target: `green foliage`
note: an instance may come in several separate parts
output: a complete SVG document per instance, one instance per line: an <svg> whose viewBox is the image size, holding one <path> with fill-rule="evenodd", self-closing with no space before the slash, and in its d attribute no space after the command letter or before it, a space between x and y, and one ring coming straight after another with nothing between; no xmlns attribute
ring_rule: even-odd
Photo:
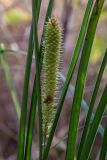
<svg viewBox="0 0 107 160"><path fill-rule="evenodd" d="M87 72L88 62L89 64L89 59L91 52L91 50L95 34L96 29L98 22L101 11L104 1L100 1L98 5L97 2L98 4L97 0L96 2L93 9L89 23L85 39L84 46L83 46L81 58L78 73L77 78L75 91L73 101L71 113L69 128L68 142L67 147L66 159L68 160L70 156L70 159L72 160L74 159L75 151L76 142L77 136L77 130L79 121L80 109L81 102L82 100L83 92L85 84Z"/></svg>
<svg viewBox="0 0 107 160"><path fill-rule="evenodd" d="M86 121L84 127L82 136L80 144L78 153L78 157L80 157L82 149L83 149L83 145L85 142L86 136L87 136L90 125L90 121L92 113L95 103L97 95L101 81L103 74L107 61L107 52L106 50L105 56L104 56L102 64L98 75L94 90L92 96L89 107L88 113L86 119Z"/></svg>
<svg viewBox="0 0 107 160"><path fill-rule="evenodd" d="M43 141L42 132L42 113L41 98L41 90L40 75L40 63L39 48L38 36L37 27L39 15L38 13L40 12L41 1L32 0L32 13L33 19L32 17L33 27L33 31L34 47L35 60L36 64L36 88L37 94L38 110L39 126L39 159L42 160L42 139Z"/></svg>
<svg viewBox="0 0 107 160"><path fill-rule="evenodd" d="M28 52L26 66L24 81L23 94L22 98L21 111L20 125L19 136L18 145L18 149L17 160L23 160L24 156L25 142L26 125L26 117L27 109L28 93L29 83L31 68L32 61L33 51L33 27L31 27L30 35L29 40Z"/></svg>
<svg viewBox="0 0 107 160"><path fill-rule="evenodd" d="M107 121L106 123L105 130L104 134L103 141L100 154L99 160L101 160L106 159L107 145L107 134L106 136L107 132Z"/></svg>
<svg viewBox="0 0 107 160"><path fill-rule="evenodd" d="M59 102L57 107L56 114L54 114L54 110L57 86L58 84L58 80L61 44L62 39L61 36L61 29L59 25L55 19L47 19L51 17L54 0L50 0L49 2L45 20L43 32L40 47L38 41L38 33L37 28L40 11L41 4L42 0L32 0L32 22L28 51L26 66L24 83L22 100L21 111L20 126L18 146L18 151L17 160L31 160L31 150L33 135L34 123L36 110L36 106L38 103L38 115L39 123L38 121L39 131L39 160L47 160L52 141L60 116L69 86L71 80L73 76L78 59L79 56L81 56L80 61L76 83L73 99L73 103L71 109L71 113L69 125L69 130L67 142L66 160L74 160L74 158L82 160L88 159L90 156L94 141L97 133L98 127L102 118L105 109L107 104L107 82L106 84L95 114L93 114L93 110L97 97L97 95L104 70L106 66L107 58L107 51L105 54L96 83L92 96L84 128L77 155L76 154L76 146L78 135L78 126L80 114L80 108L83 103L83 94L86 80L89 61L90 55L96 62L96 56L91 55L91 51L99 18L101 14L102 8L105 0L88 0L86 9L81 27L80 32L69 68L64 85ZM36 71L31 101L30 109L28 127L26 124L26 116L28 99L29 85L29 81L31 70L33 52L35 53ZM106 134L107 126L106 126L100 155L100 159L105 158L107 147L105 142L107 141ZM102 48L104 49L103 43L98 40L96 42L99 46L99 50L97 50L97 54L99 51L99 59ZM44 146L43 145L44 132L45 134L46 142ZM2 48L0 47L1 56L3 52ZM43 74L42 85L41 82L41 75ZM40 71L42 67L42 72Z"/></svg>
<svg viewBox="0 0 107 160"><path fill-rule="evenodd" d="M98 126L101 120L101 118L103 114L107 104L107 85L106 85L103 93L100 100L97 110L95 115L91 126L88 133L87 137L86 137L82 152L81 151L81 156L77 158L81 160L85 159L88 159L89 157L89 155L93 145L95 137L96 137L96 133L98 128Z"/></svg>

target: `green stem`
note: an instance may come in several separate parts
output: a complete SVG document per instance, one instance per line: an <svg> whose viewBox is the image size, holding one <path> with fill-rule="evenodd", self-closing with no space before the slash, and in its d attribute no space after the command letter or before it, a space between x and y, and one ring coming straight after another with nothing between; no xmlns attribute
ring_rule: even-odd
<svg viewBox="0 0 107 160"><path fill-rule="evenodd" d="M85 142L83 147L83 151L82 149L80 160L88 159L88 158L90 155L91 150L95 139L98 128L99 125L103 114L107 104L107 83L104 90L104 91L100 100L99 104L97 108L97 110L94 117L93 121L91 125L91 128L90 128Z"/></svg>
<svg viewBox="0 0 107 160"><path fill-rule="evenodd" d="M91 52L91 50L95 34L98 22L101 12L103 6L104 0L100 0L98 5L98 1L96 1L96 2L93 9L90 20L86 36L82 52L79 68L77 78L75 90L73 101L71 113L69 125L69 129L67 145L66 158L66 160L69 160L69 156L71 160L74 160L75 150L76 145L77 131L79 119L80 112L80 108L83 94L83 92L86 80L87 70L88 65Z"/></svg>
<svg viewBox="0 0 107 160"><path fill-rule="evenodd" d="M25 155L24 159L26 160L30 160L31 156L31 150L32 146L33 134L34 127L35 117L36 111L37 99L37 95L36 80L36 74L35 77L33 87L32 100L31 98L30 112L29 116L28 127L26 141ZM37 7L35 15L36 14L37 16L37 22L38 22L40 10L41 4L41 0L40 0L38 1L37 2L37 3L35 7Z"/></svg>
<svg viewBox="0 0 107 160"><path fill-rule="evenodd" d="M29 44L28 51L27 60L25 74L24 83L23 92L22 101L21 112L20 127L19 134L18 147L17 160L22 160L24 159L24 155L25 139L26 125L26 121L27 105L28 95L29 81L31 69L32 60L33 52L33 42L32 44L33 38L33 27L31 27L30 37L29 40Z"/></svg>
<svg viewBox="0 0 107 160"><path fill-rule="evenodd" d="M32 95L31 103L30 108L29 120L28 124L28 128L26 142L25 155L24 160L30 160L31 158L31 150L33 135L34 126L35 118L36 109L37 101L36 86L36 77L35 77L33 90Z"/></svg>
<svg viewBox="0 0 107 160"><path fill-rule="evenodd" d="M105 160L106 159L107 147L107 121L106 124L104 134L103 141L100 154L99 160Z"/></svg>
<svg viewBox="0 0 107 160"><path fill-rule="evenodd" d="M31 155L31 150L33 135L34 126L34 122L35 118L34 119L36 110L35 107L36 109L36 102L37 104L36 98L37 94L36 91L35 87L36 89L36 74L35 76L35 80L33 86L33 91L34 91L32 95L32 100L30 108L30 113L33 113L29 115L29 117L28 130L26 144L25 159L29 160ZM45 27L45 24L48 19L48 17L51 17L52 7L51 1L52 1L54 0L50 0L48 7L46 16L44 24ZM41 0L38 2L37 16L38 14L37 19L38 22L40 8L41 4ZM40 51L39 54L41 54ZM34 97L35 95L35 99ZM42 48L41 49L42 51ZM40 65L41 67L41 64Z"/></svg>
<svg viewBox="0 0 107 160"><path fill-rule="evenodd" d="M78 155L78 160L79 160L79 158L81 154L82 149L87 135L90 124L92 113L96 99L98 91L100 84L103 74L107 61L107 52L106 50L105 56L104 56L102 64L100 69L96 83L92 97L89 107L88 113L86 119L85 126L84 127L82 136L79 148Z"/></svg>
<svg viewBox="0 0 107 160"><path fill-rule="evenodd" d="M33 34L34 42L34 47L36 62L36 82L37 94L38 106L38 110L39 126L39 159L41 160L42 158L42 115L41 100L41 93L40 78L40 66L39 68L40 63L39 48L38 40L37 29L37 16L35 8L37 8L37 4L35 3L38 3L34 0L32 0L32 6L33 22L33 32L34 30Z"/></svg>

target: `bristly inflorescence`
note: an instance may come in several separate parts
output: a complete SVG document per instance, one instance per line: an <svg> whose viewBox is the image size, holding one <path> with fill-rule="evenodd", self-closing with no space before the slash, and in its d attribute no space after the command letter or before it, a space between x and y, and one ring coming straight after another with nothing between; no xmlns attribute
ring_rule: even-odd
<svg viewBox="0 0 107 160"><path fill-rule="evenodd" d="M61 56L62 38L62 29L56 18L52 18L50 19L49 19L46 25L45 30L43 45L43 52L42 50L43 58L42 71L41 75L42 79L42 107L43 125L43 132L44 144L46 141L46 139L49 134L50 128L52 124L55 113L56 95L58 89L59 73L60 64Z"/></svg>

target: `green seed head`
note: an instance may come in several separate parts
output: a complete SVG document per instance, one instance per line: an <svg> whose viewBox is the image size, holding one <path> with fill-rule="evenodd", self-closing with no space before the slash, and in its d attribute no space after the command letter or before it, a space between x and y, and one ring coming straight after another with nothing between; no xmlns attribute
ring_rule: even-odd
<svg viewBox="0 0 107 160"><path fill-rule="evenodd" d="M56 19L54 18L52 18L47 22L44 37L43 48L43 52L44 58L43 56L42 73L42 101L43 119L43 134L45 138L44 137L45 141L47 136L48 136L53 120L55 112L55 106L56 92L58 88L59 75L59 71L61 54L62 36L62 30L60 25Z"/></svg>

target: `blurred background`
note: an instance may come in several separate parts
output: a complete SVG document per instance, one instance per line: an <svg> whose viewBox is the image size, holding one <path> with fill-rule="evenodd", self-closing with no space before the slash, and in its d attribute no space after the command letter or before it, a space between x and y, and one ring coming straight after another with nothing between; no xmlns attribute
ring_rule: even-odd
<svg viewBox="0 0 107 160"><path fill-rule="evenodd" d="M6 49L5 56L6 57L5 62L1 60L0 63L0 160L15 160L16 158L18 137L19 124L19 120L16 113L12 97L11 84L9 87L9 82L12 83L14 82L15 87L14 88L18 98L19 104L20 106L22 95L23 87L24 75L26 60L26 55L28 46L28 42L30 30L31 20L31 0L0 0L0 43L4 44ZM53 15L59 19L64 30L63 37L64 44L62 58L62 73L66 76L68 69L72 56L76 43L84 13L86 5L88 0L56 0L54 6ZM84 99L88 106L91 97L95 82L104 53L107 47L107 3L105 3L104 9L103 9L97 30L90 59L90 63L88 69L88 75L85 89L84 94ZM72 94L70 90L66 97L66 99L60 120L57 128L56 135L53 141L53 145L50 152L50 160L54 160L58 159L63 160L64 158L66 147L66 142L68 127L70 109L72 102L73 92L72 88ZM41 8L41 13L39 18L38 31L39 40L40 42L42 32L45 15L48 4L48 0L43 0ZM37 135L38 131L37 123L35 121L35 125L34 140L32 150L32 159L38 159L38 139ZM101 136L102 135L98 134L94 146L92 153L92 160L97 159L98 155L98 150L100 146L101 142ZM80 138L86 114L87 107L81 110L80 124L79 127L78 142ZM102 81L98 95L97 102L95 106L97 106L104 87L107 80L107 67L102 80ZM32 70L30 82L29 95L29 102L30 104L30 98L32 93L32 89L33 81L35 73L35 64L33 59ZM78 64L77 64L73 78L71 82L73 87L75 86L76 76L77 76ZM102 125L104 127L106 118L106 112L102 121ZM12 74L13 82L7 77L11 76L8 71ZM8 74L6 74L6 69L7 67ZM28 114L29 112L29 105L28 106Z"/></svg>

